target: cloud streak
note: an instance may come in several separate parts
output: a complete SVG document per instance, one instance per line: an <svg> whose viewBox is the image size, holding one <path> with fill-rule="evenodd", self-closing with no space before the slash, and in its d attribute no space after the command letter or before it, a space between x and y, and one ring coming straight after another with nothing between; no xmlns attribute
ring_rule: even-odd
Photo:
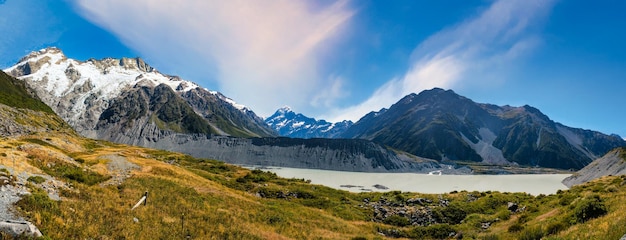
<svg viewBox="0 0 626 240"><path fill-rule="evenodd" d="M446 28L431 36L417 46L412 54L410 67L402 77L392 79L377 89L368 99L357 105L341 109L335 109L325 117L333 122L345 119L356 120L371 111L390 106L405 95L436 87L451 88L469 84L485 84L481 78L481 71L489 68L492 73L496 67L509 64L529 52L542 42L538 34L538 30L554 4L552 0L500 0L494 2L482 12L456 25Z"/></svg>
<svg viewBox="0 0 626 240"><path fill-rule="evenodd" d="M215 81L222 92L241 103L248 105L263 115L270 114L277 108L287 103L295 107L305 106L329 83L341 88L341 83L333 83L334 79L327 79L319 73L321 57L317 51L331 46L354 14L347 1L341 0L325 6L313 6L304 1L280 0L251 1L237 0L200 0L179 2L160 0L102 0L98 1L76 0L74 5L82 16L115 34L128 46L146 57L148 61L161 66L168 66L176 72L194 72L192 81L205 82ZM342 90L332 88L330 95Z"/></svg>

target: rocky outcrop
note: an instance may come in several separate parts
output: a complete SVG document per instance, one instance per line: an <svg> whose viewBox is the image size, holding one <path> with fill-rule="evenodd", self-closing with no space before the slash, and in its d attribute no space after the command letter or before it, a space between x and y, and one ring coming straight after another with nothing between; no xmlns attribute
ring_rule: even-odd
<svg viewBox="0 0 626 240"><path fill-rule="evenodd" d="M620 175L626 175L626 148L618 148L611 151L602 157L595 160L591 163L571 176L564 179L563 184L569 187L580 184L588 182L602 177L611 175L615 176Z"/></svg>

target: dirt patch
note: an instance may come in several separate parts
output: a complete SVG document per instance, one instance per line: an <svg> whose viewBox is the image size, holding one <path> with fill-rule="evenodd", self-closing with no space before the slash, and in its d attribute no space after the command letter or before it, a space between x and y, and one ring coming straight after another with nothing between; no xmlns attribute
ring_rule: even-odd
<svg viewBox="0 0 626 240"><path fill-rule="evenodd" d="M536 220L540 222L547 219L552 217L558 215L559 211L559 209L554 209L544 214L537 217Z"/></svg>
<svg viewBox="0 0 626 240"><path fill-rule="evenodd" d="M102 156L99 158L108 160L107 166L107 170L108 170L112 178L101 184L104 185L120 185L126 179L132 176L132 170L140 169L141 168L137 165L128 161L127 158L116 154Z"/></svg>

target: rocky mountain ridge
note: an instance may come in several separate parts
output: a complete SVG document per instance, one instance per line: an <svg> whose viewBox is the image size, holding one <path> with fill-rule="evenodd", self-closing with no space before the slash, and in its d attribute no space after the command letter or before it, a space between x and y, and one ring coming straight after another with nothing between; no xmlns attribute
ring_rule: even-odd
<svg viewBox="0 0 626 240"><path fill-rule="evenodd" d="M535 166L568 169L580 169L599 156L618 146L625 146L626 142L618 136L608 135L593 131L573 128L555 122L535 108L527 105L522 107L500 106L476 103L449 90L435 88L406 96L388 109L369 113L358 121L339 137L366 139L422 157L444 161L455 160L481 162L490 164Z"/></svg>
<svg viewBox="0 0 626 240"><path fill-rule="evenodd" d="M296 138L336 138L352 126L353 122L348 120L340 121L342 122L331 123L324 120L318 120L305 116L300 113L296 113L288 107L284 107L279 109L271 116L265 119L266 123L277 132L280 136Z"/></svg>
<svg viewBox="0 0 626 240"><path fill-rule="evenodd" d="M92 138L102 134L98 132L103 120L103 113L108 110L108 117L119 117L110 114L110 107L117 101L124 99L123 95L142 87L154 89L161 85L168 87L180 98L187 102L177 104L191 105L194 113L204 119L201 123L206 128L212 128L212 133L239 136L271 136L276 134L265 125L259 117L246 107L237 103L218 92L205 89L192 82L184 80L178 77L163 74L147 64L140 58L124 58L120 59L108 58L99 60L91 59L83 62L67 58L59 48L48 48L30 54L20 60L16 65L5 70L10 74L26 82L46 104L83 135ZM230 115L226 117L223 111L230 111ZM219 109L221 114L212 114ZM199 124L195 123L175 123L178 124ZM138 117L151 117L149 116L134 116Z"/></svg>

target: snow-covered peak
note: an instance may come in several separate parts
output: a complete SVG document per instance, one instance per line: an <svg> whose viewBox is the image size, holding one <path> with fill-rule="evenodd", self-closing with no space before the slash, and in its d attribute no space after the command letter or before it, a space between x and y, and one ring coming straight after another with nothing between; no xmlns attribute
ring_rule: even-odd
<svg viewBox="0 0 626 240"><path fill-rule="evenodd" d="M171 76L163 74L147 64L140 58L106 58L98 60L92 59L81 61L67 58L59 48L47 48L38 51L32 52L23 58L15 65L4 71L25 81L35 89L40 97L57 112L66 113L62 117L70 123L77 122L86 122L82 119L88 116L92 117L97 123L97 118L108 106L110 101L121 95L125 90L134 86L157 86L163 84L167 85L173 90L180 93L186 92L199 87L199 85L176 76ZM237 104L229 98L221 97L239 109L245 109L243 105Z"/></svg>
<svg viewBox="0 0 626 240"><path fill-rule="evenodd" d="M189 81L183 80L178 77L162 74L147 64L140 58L123 58L119 59L107 58L99 60L91 59L84 62L67 58L59 48L47 48L31 53L23 58L16 65L4 70L17 77L23 79L29 79L34 82L39 82L44 85L47 91L58 97L66 95L88 82L92 87L91 91L99 93L107 99L118 96L122 89L128 86L133 86L139 82L151 82L155 85L166 84L176 91L183 92L200 87L196 84Z"/></svg>
<svg viewBox="0 0 626 240"><path fill-rule="evenodd" d="M33 61L37 61L47 56L48 57L55 60L65 59L66 58L64 54L59 48L54 47L50 47L48 48L42 49L38 51L34 51L25 56L21 59L20 60L17 65L24 62Z"/></svg>
<svg viewBox="0 0 626 240"><path fill-rule="evenodd" d="M285 106L280 108L276 111L279 113L284 114L289 112L293 112L291 108L289 106Z"/></svg>
<svg viewBox="0 0 626 240"><path fill-rule="evenodd" d="M282 136L302 138L330 138L337 137L353 124L351 121L344 121L336 123L331 123L324 120L318 120L306 116L302 114L293 112L291 108L287 106L280 108L271 116L265 119L265 122Z"/></svg>

